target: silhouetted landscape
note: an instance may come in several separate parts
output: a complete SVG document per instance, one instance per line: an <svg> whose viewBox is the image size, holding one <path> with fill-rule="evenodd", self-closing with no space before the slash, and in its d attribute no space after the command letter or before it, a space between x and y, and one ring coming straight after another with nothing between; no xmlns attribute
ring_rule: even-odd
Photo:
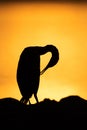
<svg viewBox="0 0 87 130"><path fill-rule="evenodd" d="M39 85L39 78L47 69L56 65L59 59L59 54L58 50L55 46L51 45L47 45L43 47L34 46L36 47L28 47L23 50L20 56L18 64L17 73L17 81L22 97L20 101L16 99L12 98L6 98L0 99L0 128L1 130L6 129L10 130L9 129L13 130L14 129L18 129L39 130L46 129L44 130L51 129L56 130L54 129L61 130L63 129L68 130L79 130L79 129L83 130L87 129L87 122L86 124L87 116L87 100L84 99L78 96L71 96L65 97L58 101L47 99L46 98L42 101L38 101L37 93ZM40 69L40 56L48 52L52 52L52 56L50 60L46 66L41 72ZM33 93L37 103L34 104L30 104L30 100L29 100ZM29 106L27 103L29 101Z"/></svg>
<svg viewBox="0 0 87 130"><path fill-rule="evenodd" d="M44 99L44 100L34 104L28 105L26 105L22 103L16 99L12 98L6 98L0 99L0 129L8 128L9 129L14 129L18 128L23 129L23 128L26 130L26 129L30 130L35 129L56 129L60 130L61 129L77 130L81 129L82 130L86 130L87 128L87 100L84 99L78 96L69 96L64 98L63 98L59 101L52 100L48 99Z"/></svg>

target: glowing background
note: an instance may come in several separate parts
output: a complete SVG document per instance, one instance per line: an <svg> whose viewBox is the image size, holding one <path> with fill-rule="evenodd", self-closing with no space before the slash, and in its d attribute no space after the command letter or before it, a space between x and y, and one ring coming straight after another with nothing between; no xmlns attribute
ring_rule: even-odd
<svg viewBox="0 0 87 130"><path fill-rule="evenodd" d="M21 53L25 46L43 46L47 44L52 44L56 46L59 50L60 54L60 59L57 65L52 68L48 69L45 74L41 76L40 84L38 92L38 96L39 100L43 100L44 98L48 98L58 100L63 97L70 95L78 95L82 97L87 99L87 55L86 57L87 51L87 4L61 4L57 3L53 4L37 3L38 4L30 3L32 4L26 3L27 4L22 3L16 4L1 4L0 7L0 98L8 97L12 97L17 99L20 100L21 96L17 83L16 78L16 72L18 60ZM47 64L50 58L50 53L47 54L41 57L41 69ZM34 103L34 98L32 96L32 99Z"/></svg>

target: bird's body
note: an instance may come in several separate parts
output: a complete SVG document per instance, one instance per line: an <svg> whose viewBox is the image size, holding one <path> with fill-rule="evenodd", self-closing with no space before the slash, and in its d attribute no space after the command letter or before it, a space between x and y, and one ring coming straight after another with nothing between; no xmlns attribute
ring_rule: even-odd
<svg viewBox="0 0 87 130"><path fill-rule="evenodd" d="M19 87L19 88L24 99L28 100L32 95L33 94L37 94L38 89L39 85L40 75L40 57L37 53L37 51L32 50L35 48L31 47L27 47L29 48L25 48L20 56L19 63L18 62L17 76L17 80Z"/></svg>

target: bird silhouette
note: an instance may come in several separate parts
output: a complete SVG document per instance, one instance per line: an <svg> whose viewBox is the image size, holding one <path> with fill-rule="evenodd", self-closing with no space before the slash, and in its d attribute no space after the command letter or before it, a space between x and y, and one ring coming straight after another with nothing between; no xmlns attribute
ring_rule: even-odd
<svg viewBox="0 0 87 130"><path fill-rule="evenodd" d="M57 48L55 46L51 45L47 45L42 47L40 46L32 46L24 48L24 49L21 54L19 60L17 68L17 81L22 97L20 101L25 104L29 101L30 104L30 100L29 100L31 97L33 93L37 103L40 101L38 101L37 92L39 87L40 75L41 75L49 68L53 66L58 62L59 58L59 52ZM40 55L43 55L48 52L51 52L52 54L52 56L49 62L45 68L40 72Z"/></svg>

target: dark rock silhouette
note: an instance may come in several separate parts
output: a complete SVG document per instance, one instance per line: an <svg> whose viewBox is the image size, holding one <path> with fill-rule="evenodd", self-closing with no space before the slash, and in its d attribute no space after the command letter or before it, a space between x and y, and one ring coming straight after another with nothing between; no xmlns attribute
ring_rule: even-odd
<svg viewBox="0 0 87 130"><path fill-rule="evenodd" d="M87 128L87 100L84 99L78 96L70 96L60 100L59 102L54 100L46 99L38 103L29 105L26 105L15 99L11 98L0 99L0 129L19 129L17 128L23 129L27 129L31 130L36 129L40 130L43 129L54 129L63 130L61 129L70 130L86 130Z"/></svg>
<svg viewBox="0 0 87 130"><path fill-rule="evenodd" d="M26 105L29 100L30 103L29 99L32 95L33 93L34 95L34 96L37 102L38 102L37 91L38 91L40 76L40 74L42 74L49 68L55 66L59 59L59 54L58 50L55 46L51 45L47 45L43 47L36 46L26 47L21 54L19 59L17 71L17 81L20 91L22 95L21 102L25 103ZM40 72L40 55L42 55L48 52L51 52L52 54L52 56L47 66Z"/></svg>

